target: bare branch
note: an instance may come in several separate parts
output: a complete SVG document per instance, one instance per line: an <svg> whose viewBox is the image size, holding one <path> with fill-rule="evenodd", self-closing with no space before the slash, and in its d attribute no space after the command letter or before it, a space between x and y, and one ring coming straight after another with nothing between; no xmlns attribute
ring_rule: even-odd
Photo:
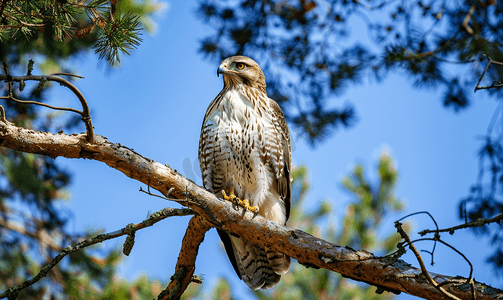
<svg viewBox="0 0 503 300"><path fill-rule="evenodd" d="M462 25L469 34L474 34L474 32L473 30L468 24L472 17L476 7L476 5L478 2L478 0L476 0L472 5L469 10L462 23Z"/></svg>
<svg viewBox="0 0 503 300"><path fill-rule="evenodd" d="M406 218L419 214L424 214L428 215L435 225L435 226L438 231L438 225L436 221L432 215L429 212L425 211L420 211L405 216L396 221L401 221ZM421 250L430 254L431 256L431 265L434 265L434 254L436 247L437 242L440 236L437 232L432 240L434 241L432 251Z"/></svg>
<svg viewBox="0 0 503 300"><path fill-rule="evenodd" d="M425 280L421 270L413 267L403 261L377 257L366 251L359 251L336 245L310 235L300 230L296 230L268 221L262 217L222 200L184 177L168 166L144 157L130 149L119 144L115 144L98 135L95 136L95 143L91 144L87 142L84 134L74 135L43 133L25 129L0 121L0 145L11 149L54 157L85 158L100 161L132 178L141 182L166 195L171 191L170 196L182 205L189 207L213 226L234 235L240 236L254 243L267 247L273 251L279 251L298 260L301 264L315 266L340 273L344 276L376 286L388 291L402 292L430 299L443 299L446 295ZM474 283L476 299L492 299L499 295L503 296L503 291L489 287L484 284ZM462 299L471 299L470 288L450 283L441 286L444 290ZM432 279L440 285L447 281L459 281L463 279L433 273L429 273Z"/></svg>
<svg viewBox="0 0 503 300"><path fill-rule="evenodd" d="M81 115L86 127L88 141L93 144L94 140L94 133L88 105L83 95L78 88L68 81L58 76L50 75L46 76L42 75L10 76L8 73L8 68L4 62L4 67L6 75L0 75L0 81L6 81L9 85L9 95L6 97L0 97L2 99L7 99L26 104L34 104L48 107L53 109L62 110L66 110L78 113ZM82 111L70 108L65 108L49 106L49 105L34 101L24 101L13 98L11 92L11 82L17 82L24 83L24 81L39 81L42 85L48 81L52 81L57 82L61 85L66 87L76 95L80 102L82 107ZM5 115L2 108L2 118L5 119Z"/></svg>
<svg viewBox="0 0 503 300"><path fill-rule="evenodd" d="M479 86L484 76L491 64L503 65L503 63L501 62L495 61L493 60L488 56L484 54L483 56L485 56L488 60L488 62L482 74L481 75L477 84L474 91L475 92L478 90L484 89L499 88L503 87L503 82L499 81L496 81L491 84L491 86L483 86L481 87Z"/></svg>
<svg viewBox="0 0 503 300"><path fill-rule="evenodd" d="M37 282L41 279L46 276L49 271L59 263L66 255L80 250L86 247L125 235L131 234L131 230L136 231L150 226L166 218L173 216L182 216L195 214L193 210L187 208L183 209L165 208L153 214L148 218L142 222L137 224L131 224L119 230L110 233L100 234L96 236L78 243L72 246L68 246L48 264L44 266L36 276L15 287L11 287L5 292L0 294L0 299L7 297L10 299L15 299L20 291Z"/></svg>
<svg viewBox="0 0 503 300"><path fill-rule="evenodd" d="M69 73L65 72L55 72L57 73L52 73L49 75L54 76L67 76L74 77L82 79L84 79L84 77L79 75Z"/></svg>
<svg viewBox="0 0 503 300"><path fill-rule="evenodd" d="M158 295L158 300L164 300L179 299L186 289L192 280L195 268L195 262L198 252L199 246L204 239L205 233L212 227L204 218L197 216L192 217L190 221L185 235L183 239L182 245L178 259L174 275L171 277L171 281L166 289Z"/></svg>
<svg viewBox="0 0 503 300"><path fill-rule="evenodd" d="M398 221L394 223L396 228L398 232L401 236L407 243L409 247L412 251L416 257L418 262L420 265L422 273L426 278L429 283L433 286L438 289L450 299L459 300L461 299L443 289L443 287L433 280L426 268L419 252L415 247L413 243L405 232L402 228L401 226L402 224Z"/></svg>
<svg viewBox="0 0 503 300"><path fill-rule="evenodd" d="M11 95L7 96L1 96L0 99L5 99L13 101L18 103L25 104L30 104L43 106L51 109L58 110L69 111L77 113L82 114L82 112L78 110L72 108L60 107L52 106L41 102L24 100L17 99L15 98Z"/></svg>
<svg viewBox="0 0 503 300"><path fill-rule="evenodd" d="M479 227L492 223L496 223L500 224L503 219L503 213L489 219L482 219L482 218L475 221L443 229L429 230L430 229L424 230L419 232L420 235L423 236L429 233L434 233L447 232L451 234L453 234L456 230L461 229L475 227Z"/></svg>

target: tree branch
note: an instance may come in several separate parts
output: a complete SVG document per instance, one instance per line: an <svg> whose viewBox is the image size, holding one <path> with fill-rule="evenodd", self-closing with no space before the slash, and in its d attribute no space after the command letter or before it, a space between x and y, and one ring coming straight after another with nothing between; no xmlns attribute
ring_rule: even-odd
<svg viewBox="0 0 503 300"><path fill-rule="evenodd" d="M8 68L4 62L4 67L6 75L0 75L0 81L5 81L9 83L8 88L9 95L5 97L0 97L2 99L8 99L16 102L28 104L34 104L52 108L50 109L71 111L80 114L85 125L88 134L87 137L89 142L93 144L94 134L93 127L88 105L83 95L77 87L68 81L60 77L53 74L49 75L30 75L31 71L30 68L27 76L10 76L8 73ZM54 107L40 102L32 101L27 101L15 99L12 95L12 82L18 82L22 85L24 85L24 81L40 81L39 85L42 87L48 81L54 81L67 88L77 97L80 102L82 107L82 111L70 108ZM5 113L2 107L2 120L5 120ZM81 77L76 75L70 75L72 76Z"/></svg>
<svg viewBox="0 0 503 300"><path fill-rule="evenodd" d="M473 227L481 227L487 224L493 223L497 223L500 224L503 219L503 213L492 218L486 219L481 218L475 221L470 222L451 227L443 229L430 230L428 229L419 232L420 235L423 236L429 233L433 233L448 232L449 234L453 234L456 230L461 229Z"/></svg>
<svg viewBox="0 0 503 300"><path fill-rule="evenodd" d="M409 247L416 257L421 269L422 273L430 284L439 290L448 297L448 299L460 300L461 299L457 297L448 292L444 289L440 285L436 283L430 275L425 266L421 256L418 251L409 237L402 228L401 223L397 221L396 223L395 221L395 228L396 226L398 232L402 238L406 241L409 246Z"/></svg>
<svg viewBox="0 0 503 300"><path fill-rule="evenodd" d="M195 268L195 261L198 253L199 245L203 242L205 234L212 226L203 218L196 215L190 221L185 235L183 239L182 245L178 259L174 275L171 277L171 281L168 286L158 297L159 300L164 300L179 299L186 289L192 280Z"/></svg>
<svg viewBox="0 0 503 300"><path fill-rule="evenodd" d="M160 211L153 214L148 218L142 222L137 224L131 224L119 230L104 234L100 234L89 239L87 239L72 246L68 246L48 264L42 268L36 276L15 287L12 287L0 295L0 299L7 297L9 300L16 298L20 291L37 282L41 279L68 254L81 250L86 247L125 235L130 235L132 231L139 230L150 226L168 217L175 216L182 216L194 214L194 212L190 209L181 209L165 208Z"/></svg>
<svg viewBox="0 0 503 300"><path fill-rule="evenodd" d="M192 208L194 212L213 226L232 234L240 236L254 243L267 247L273 251L279 251L297 260L304 265L315 266L336 272L353 279L377 286L382 289L395 292L402 292L428 299L443 299L445 295L425 280L421 270L413 267L404 261L377 257L366 251L359 251L336 245L310 235L300 230L296 230L268 221L262 217L232 205L228 201L224 201L181 175L168 166L144 157L130 149L119 144L112 143L102 136L95 135L95 144L87 143L85 134L70 135L39 132L17 127L8 123L0 121L0 146L16 150L53 157L86 158L100 161L132 178L152 187L166 196L170 190L170 196L182 205ZM447 281L459 282L462 278L429 273L431 277L448 292L462 299L472 299L470 287L454 283L442 284ZM503 291L489 287L485 284L474 283L474 294L478 300L503 296Z"/></svg>
<svg viewBox="0 0 503 300"><path fill-rule="evenodd" d="M492 58L485 54L482 56L485 56L488 60L488 62L484 70L479 79L474 91L475 93L477 90L486 89L499 88L503 87L503 82L499 81L495 81L489 86L479 86L484 76L491 64L496 64L502 66L503 66L503 63L498 61L492 60Z"/></svg>

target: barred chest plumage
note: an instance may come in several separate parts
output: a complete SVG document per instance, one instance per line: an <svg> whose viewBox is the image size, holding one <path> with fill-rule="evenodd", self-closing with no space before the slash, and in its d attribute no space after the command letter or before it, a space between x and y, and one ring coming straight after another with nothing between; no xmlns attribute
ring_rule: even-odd
<svg viewBox="0 0 503 300"><path fill-rule="evenodd" d="M210 104L204 117L199 146L199 157L204 187L221 198L231 201L248 210L256 212L270 221L284 225L289 215L291 196L291 160L289 131L282 111L278 104L267 96L265 78L262 71L256 62L245 56L233 56L223 61L217 70L217 74L224 74L224 88ZM273 287L290 268L290 258L282 253L274 251L227 232L221 229L217 230L234 269L240 278L252 289L265 289Z"/></svg>
<svg viewBox="0 0 503 300"><path fill-rule="evenodd" d="M267 99L262 99L256 95L252 89L246 89L238 87L229 90L222 94L203 126L203 132L206 132L207 138L212 140L212 149L206 149L213 152L215 163L212 176L213 191L218 191L226 188L230 185L234 186L237 195L244 199L249 199L251 206L259 206L261 212L280 213L276 210L265 210L261 208L269 207L277 203L279 196L273 179L275 175L271 171L272 159L282 159L280 147L274 142L278 133L274 128L269 110Z"/></svg>

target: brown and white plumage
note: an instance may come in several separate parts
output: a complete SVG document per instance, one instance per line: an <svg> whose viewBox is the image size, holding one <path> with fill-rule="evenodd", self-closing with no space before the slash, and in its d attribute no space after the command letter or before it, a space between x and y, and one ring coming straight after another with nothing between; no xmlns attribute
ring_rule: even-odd
<svg viewBox="0 0 503 300"><path fill-rule="evenodd" d="M283 114L278 104L267 96L264 75L258 64L253 60L244 56L233 56L223 61L218 70L224 76L224 87L208 108L203 122L199 147L199 157L204 187L222 197L222 189L229 194L229 189L233 188L237 197L249 200L251 206L257 206L259 210L258 214L271 221L285 225L289 215L291 196L291 156L289 131ZM275 252L219 230L219 234L235 271L251 289L265 289L276 285L290 267L290 258L279 252Z"/></svg>

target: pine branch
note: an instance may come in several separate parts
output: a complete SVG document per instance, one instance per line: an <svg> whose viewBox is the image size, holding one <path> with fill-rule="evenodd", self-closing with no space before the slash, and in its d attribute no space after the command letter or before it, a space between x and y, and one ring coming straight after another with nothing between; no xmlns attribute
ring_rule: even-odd
<svg viewBox="0 0 503 300"><path fill-rule="evenodd" d="M44 31L51 29L61 43L70 42L72 38L85 38L98 27L97 41L94 47L100 58L104 58L112 65L120 63L120 53L129 55L128 51L139 46L142 40L139 36L143 29L139 17L130 13L121 14L116 7L116 1L101 0L85 1L78 2L74 1L53 1L37 0L25 1L21 4L17 3L19 1L1 0L0 5L0 40L16 39L23 35L27 39L31 39L42 32L41 28L45 28ZM77 23L77 19L88 23L83 29L81 24Z"/></svg>
<svg viewBox="0 0 503 300"><path fill-rule="evenodd" d="M56 135L45 132L38 132L18 127L0 120L0 146L15 150L54 157L85 158L100 161L132 178L141 182L166 195L171 191L170 196L182 205L187 206L213 226L232 234L240 236L252 242L269 248L273 251L279 251L298 260L303 265L317 267L337 272L349 278L377 286L382 290L405 293L429 299L443 299L445 295L425 280L421 270L413 267L404 261L378 257L364 250L359 251L336 245L310 235L302 231L289 228L269 221L248 211L244 211L217 197L184 177L168 166L144 157L130 149L119 144L111 143L101 136L95 135L95 144L91 144L86 141L85 134L71 135L60 134ZM462 299L471 299L471 288L459 283L467 280L462 278L429 273L432 279L446 291L453 295ZM491 299L503 295L502 290L492 288L487 285L475 282L473 292L477 299Z"/></svg>

